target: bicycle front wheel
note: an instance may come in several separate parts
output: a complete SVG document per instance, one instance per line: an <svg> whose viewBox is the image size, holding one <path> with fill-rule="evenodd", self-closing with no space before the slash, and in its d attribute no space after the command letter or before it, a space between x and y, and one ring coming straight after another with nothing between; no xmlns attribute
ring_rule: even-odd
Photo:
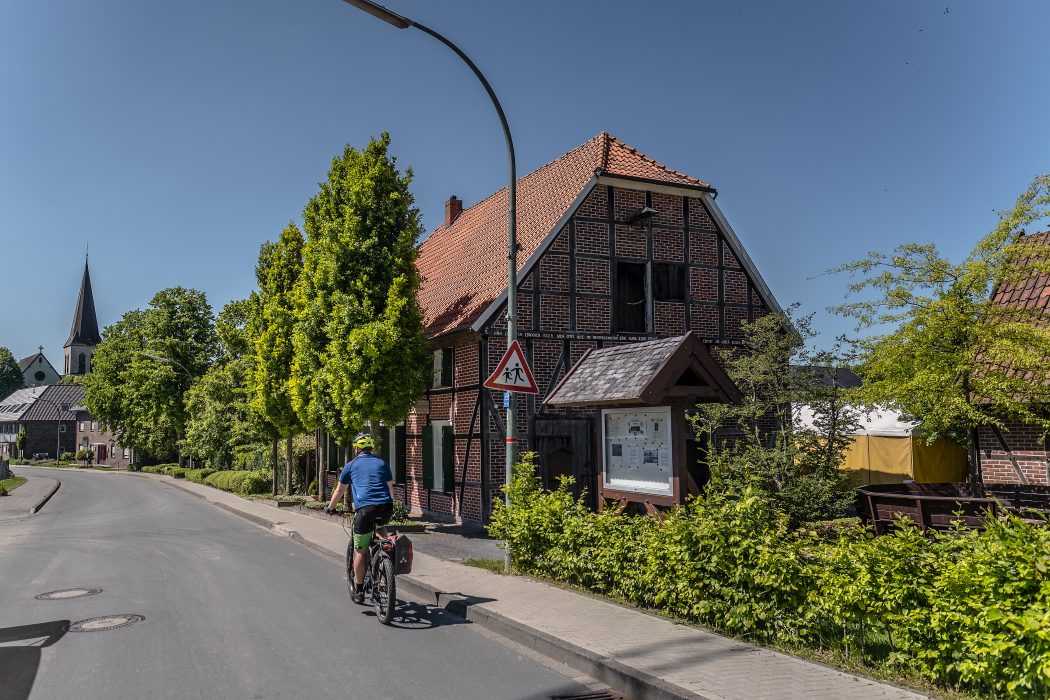
<svg viewBox="0 0 1050 700"><path fill-rule="evenodd" d="M383 625L389 625L393 619L396 602L396 586L394 565L392 559L388 556L382 556L377 563L373 576L372 596L377 618Z"/></svg>
<svg viewBox="0 0 1050 700"><path fill-rule="evenodd" d="M353 569L354 551L353 540L351 539L347 546L346 561L346 569L348 593L353 597L354 591L354 576Z"/></svg>

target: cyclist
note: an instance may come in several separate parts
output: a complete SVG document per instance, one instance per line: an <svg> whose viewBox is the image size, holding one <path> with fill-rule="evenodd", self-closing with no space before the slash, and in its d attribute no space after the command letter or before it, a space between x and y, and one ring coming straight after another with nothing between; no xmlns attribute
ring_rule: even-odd
<svg viewBox="0 0 1050 700"><path fill-rule="evenodd" d="M356 456L344 466L339 478L339 483L325 509L326 514L332 512L345 493L349 483L355 510L353 525L353 538L354 554L353 563L354 591L351 599L356 603L364 603L364 582L366 570L366 552L371 542L373 529L377 529L381 537L387 537L387 532L383 527L391 518L393 510L393 478L388 465L383 459L373 454L375 441L367 432L358 435L352 443L357 452Z"/></svg>

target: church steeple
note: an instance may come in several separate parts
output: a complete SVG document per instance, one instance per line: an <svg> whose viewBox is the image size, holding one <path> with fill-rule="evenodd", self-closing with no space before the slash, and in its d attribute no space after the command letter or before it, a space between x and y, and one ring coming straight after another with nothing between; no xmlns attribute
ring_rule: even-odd
<svg viewBox="0 0 1050 700"><path fill-rule="evenodd" d="M85 267L70 334L65 344L65 373L86 374L90 369L90 360L95 346L101 341L93 298L87 256L85 256Z"/></svg>

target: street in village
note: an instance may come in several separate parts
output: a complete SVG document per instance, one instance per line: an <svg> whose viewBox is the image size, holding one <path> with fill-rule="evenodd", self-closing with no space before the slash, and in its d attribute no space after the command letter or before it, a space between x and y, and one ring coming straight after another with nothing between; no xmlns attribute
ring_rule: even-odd
<svg viewBox="0 0 1050 700"><path fill-rule="evenodd" d="M0 520L0 585L0 696L3 700L77 698L277 698L312 697L541 698L589 690L440 609L405 601L393 626L379 626L370 607L350 603L342 567L289 539L269 535L257 526L180 490L128 473L77 473L70 470L18 469L19 473L60 478L62 486L38 514ZM118 615L141 620L123 628L78 632L64 629L78 621ZM37 600L37 595L68 589L99 591L86 597ZM484 673L463 673L463 667L490 669Z"/></svg>

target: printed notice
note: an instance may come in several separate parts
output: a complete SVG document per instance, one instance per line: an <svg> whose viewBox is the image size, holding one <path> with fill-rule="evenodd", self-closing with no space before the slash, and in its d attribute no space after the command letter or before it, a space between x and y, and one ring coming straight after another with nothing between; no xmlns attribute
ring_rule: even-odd
<svg viewBox="0 0 1050 700"><path fill-rule="evenodd" d="M610 447L610 466L614 468L622 468L624 460L623 457L623 445L620 443L612 443Z"/></svg>
<svg viewBox="0 0 1050 700"><path fill-rule="evenodd" d="M639 419L629 419L627 423L627 434L632 437L645 437L645 429L644 422Z"/></svg>
<svg viewBox="0 0 1050 700"><path fill-rule="evenodd" d="M672 467L671 462L671 450L667 447L661 447L659 450L659 467L661 471L670 472Z"/></svg>
<svg viewBox="0 0 1050 700"><path fill-rule="evenodd" d="M628 454L627 465L632 468L640 468L642 464L642 449L641 445L635 444L630 444L628 447Z"/></svg>

